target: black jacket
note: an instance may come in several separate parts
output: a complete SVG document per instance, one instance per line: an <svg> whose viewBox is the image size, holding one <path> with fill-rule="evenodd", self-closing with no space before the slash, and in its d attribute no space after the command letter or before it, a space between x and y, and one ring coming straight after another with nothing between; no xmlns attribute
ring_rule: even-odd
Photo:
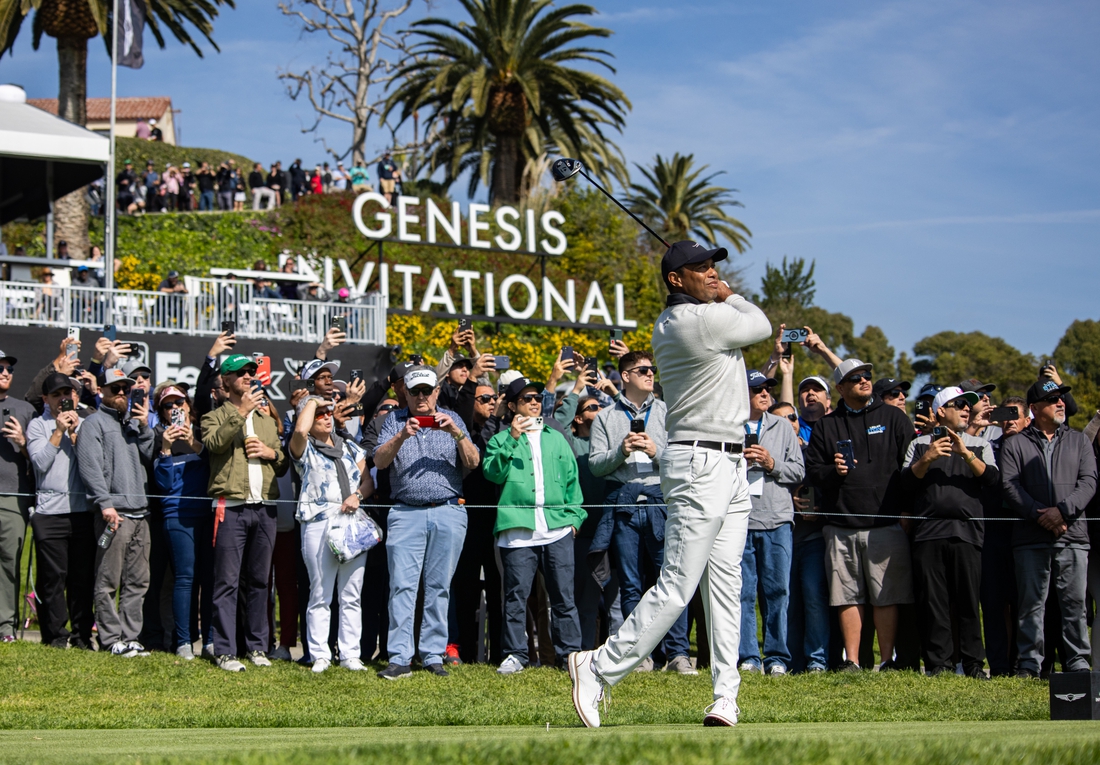
<svg viewBox="0 0 1100 765"><path fill-rule="evenodd" d="M1007 506L1025 520L1014 525L1012 546L1089 546L1084 510L1095 494L1097 482L1097 463L1092 446L1084 435L1063 424L1055 433L1049 471L1044 452L1046 436L1033 424L1020 433L1005 440L1000 452L1003 492ZM1039 511L1048 507L1058 507L1068 527L1066 533L1057 538L1037 523Z"/></svg>
<svg viewBox="0 0 1100 765"><path fill-rule="evenodd" d="M999 489L1000 477L998 469L992 462L992 447L988 441L963 434L963 440L977 459L987 463L982 476L976 476L962 456L954 453L933 461L923 479L917 477L912 470L912 465L921 459L930 447L930 436L920 436L911 445L912 453L908 465L901 473L901 485L904 492L912 497L911 511L914 516L927 519L914 523L913 542L920 542L944 539L958 539L980 547L984 544L984 523L980 520L985 516L983 502L987 491Z"/></svg>
<svg viewBox="0 0 1100 765"><path fill-rule="evenodd" d="M903 506L899 485L899 476L909 444L914 437L913 426L908 417L897 407L884 405L880 399L874 397L864 410L853 412L842 401L836 410L818 420L814 427L806 454L807 479L818 491L818 502L829 524L846 528L866 528L887 526L897 523L895 519L873 517L879 515L898 515ZM837 452L837 441L852 440L857 465L843 478L836 471L834 456Z"/></svg>

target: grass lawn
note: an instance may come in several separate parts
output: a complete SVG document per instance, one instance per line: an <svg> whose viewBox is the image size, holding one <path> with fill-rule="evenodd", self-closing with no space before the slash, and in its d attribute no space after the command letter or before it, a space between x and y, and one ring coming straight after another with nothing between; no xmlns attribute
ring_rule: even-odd
<svg viewBox="0 0 1100 765"><path fill-rule="evenodd" d="M1100 723L1049 722L1047 683L1000 679L984 683L955 676L927 678L911 673L830 674L777 678L746 676L741 690L742 724L733 729L705 729L699 723L711 698L709 676L687 677L657 673L633 675L614 689L611 707L600 730L580 729L570 701L568 676L552 669L534 669L504 679L485 666L460 666L445 680L418 671L411 679L391 683L334 667L321 676L288 662L239 674L226 673L201 660L182 662L167 654L129 659L21 642L0 646L0 763L156 762L273 763L324 765L331 763L498 763L502 765L557 764L742 762L781 765L846 763L936 765L943 763L1075 765L1100 761Z"/></svg>

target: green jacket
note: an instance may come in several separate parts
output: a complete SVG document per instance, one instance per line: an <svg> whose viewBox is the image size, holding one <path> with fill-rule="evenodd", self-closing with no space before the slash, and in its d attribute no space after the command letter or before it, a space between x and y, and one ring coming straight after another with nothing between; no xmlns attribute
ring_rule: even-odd
<svg viewBox="0 0 1100 765"><path fill-rule="evenodd" d="M488 443L482 467L483 475L490 481L503 486L498 505L494 534L513 528L535 529L535 485L531 448L525 433L518 440L513 438L509 429L495 434ZM544 513L549 530L570 526L579 529L587 513L582 507L583 498L578 479L577 463L567 442L558 432L544 426L540 439L544 482Z"/></svg>
<svg viewBox="0 0 1100 765"><path fill-rule="evenodd" d="M204 415L201 422L203 444L209 452L210 472L209 494L213 498L244 500L248 498L248 462L244 449L245 419L234 404L227 402L220 407ZM275 461L262 461L263 481L262 495L264 500L274 500L280 498L276 479L286 473L289 462L280 440L274 419L256 411L252 417L256 434L264 444L274 449L277 456Z"/></svg>

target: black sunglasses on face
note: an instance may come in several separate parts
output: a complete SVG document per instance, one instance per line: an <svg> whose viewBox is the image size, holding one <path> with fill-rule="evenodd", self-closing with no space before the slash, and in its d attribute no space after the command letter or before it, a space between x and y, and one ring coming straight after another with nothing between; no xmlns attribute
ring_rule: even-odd
<svg viewBox="0 0 1100 765"><path fill-rule="evenodd" d="M766 386L758 386L754 387L750 387L749 390L751 396L759 395L761 392L766 390Z"/></svg>
<svg viewBox="0 0 1100 765"><path fill-rule="evenodd" d="M117 384L113 385L106 386L106 390L112 395L116 395L127 392L130 386L122 384Z"/></svg>
<svg viewBox="0 0 1100 765"><path fill-rule="evenodd" d="M486 404L496 400L496 396L488 394L483 394L476 397L476 400L482 404Z"/></svg>
<svg viewBox="0 0 1100 765"><path fill-rule="evenodd" d="M872 377L871 373L867 372L861 372L850 375L841 382L848 383L855 383L859 381L871 381Z"/></svg>
<svg viewBox="0 0 1100 765"><path fill-rule="evenodd" d="M145 373L139 373L135 375L136 379L141 380L148 380L150 379L150 375Z"/></svg>
<svg viewBox="0 0 1100 765"><path fill-rule="evenodd" d="M639 366L626 371L629 373L641 375L645 376L656 373L657 369L655 366Z"/></svg>
<svg viewBox="0 0 1100 765"><path fill-rule="evenodd" d="M1041 402L1049 404L1054 404L1059 402L1063 400L1063 396L1060 394L1056 394L1042 399L1041 398Z"/></svg>
<svg viewBox="0 0 1100 765"><path fill-rule="evenodd" d="M10 365L0 365L0 374L6 373L14 375L14 367Z"/></svg>
<svg viewBox="0 0 1100 765"><path fill-rule="evenodd" d="M960 410L970 408L970 403L964 399L960 399L958 400L952 401L945 404L945 408L952 408Z"/></svg>
<svg viewBox="0 0 1100 765"><path fill-rule="evenodd" d="M171 409L182 408L186 402L184 399L176 399L176 400L164 402L160 405L162 409Z"/></svg>
<svg viewBox="0 0 1100 765"><path fill-rule="evenodd" d="M525 403L528 403L536 401L541 400L542 395L537 393L533 393L529 394L525 394L519 397L518 397L517 401L521 401Z"/></svg>
<svg viewBox="0 0 1100 765"><path fill-rule="evenodd" d="M378 412L388 412L394 410L397 406L390 404L386 404L378 408Z"/></svg>
<svg viewBox="0 0 1100 765"><path fill-rule="evenodd" d="M434 392L434 388L426 387L418 387L409 391L410 395L421 397L428 397Z"/></svg>
<svg viewBox="0 0 1100 765"><path fill-rule="evenodd" d="M601 408L599 404L593 403L583 408L581 411L586 412L598 412Z"/></svg>
<svg viewBox="0 0 1100 765"><path fill-rule="evenodd" d="M900 396L904 396L904 392L902 389L898 388L883 393L883 398L895 398Z"/></svg>
<svg viewBox="0 0 1100 765"><path fill-rule="evenodd" d="M798 421L798 417L795 413L792 413L785 415L788 420L792 422L796 422Z"/></svg>

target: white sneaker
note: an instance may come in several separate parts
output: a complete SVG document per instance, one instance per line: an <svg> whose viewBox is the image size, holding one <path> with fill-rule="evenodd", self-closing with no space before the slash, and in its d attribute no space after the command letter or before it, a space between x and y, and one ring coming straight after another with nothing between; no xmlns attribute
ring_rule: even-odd
<svg viewBox="0 0 1100 765"><path fill-rule="evenodd" d="M266 667L272 666L271 663L261 651L250 651L247 657L255 666Z"/></svg>
<svg viewBox="0 0 1100 765"><path fill-rule="evenodd" d="M342 668L352 671L365 671L368 669L364 664L359 657L354 657L341 661L340 664Z"/></svg>
<svg viewBox="0 0 1100 765"><path fill-rule="evenodd" d="M653 660L649 655L632 671L637 672L652 672L654 669L654 664Z"/></svg>
<svg viewBox="0 0 1100 765"><path fill-rule="evenodd" d="M670 661L665 668L665 671L678 673L682 675L698 675L699 673L691 664L690 659L686 656L677 656Z"/></svg>
<svg viewBox="0 0 1100 765"><path fill-rule="evenodd" d="M318 658L312 665L312 672L318 674L322 673L328 669L330 665L330 660L322 658Z"/></svg>
<svg viewBox="0 0 1100 765"><path fill-rule="evenodd" d="M137 650L133 649L131 644L125 641L118 641L111 646L111 654L114 656L118 656L128 658L136 656L140 653Z"/></svg>
<svg viewBox="0 0 1100 765"><path fill-rule="evenodd" d="M501 664L497 669L497 673L503 675L509 675L518 673L524 670L524 667L521 661L514 655L509 655Z"/></svg>
<svg viewBox="0 0 1100 765"><path fill-rule="evenodd" d="M281 645L275 649L275 650L268 654L268 658L273 661L293 661L289 648Z"/></svg>
<svg viewBox="0 0 1100 765"><path fill-rule="evenodd" d="M738 721L739 709L734 699L727 697L722 697L705 708L704 727L735 726Z"/></svg>
<svg viewBox="0 0 1100 765"><path fill-rule="evenodd" d="M151 652L146 650L144 646L139 641L130 641L128 645L129 649L134 652L132 655L137 656L147 656L151 655Z"/></svg>
<svg viewBox="0 0 1100 765"><path fill-rule="evenodd" d="M781 664L773 664L767 669L766 674L770 676L784 676L788 674L787 668Z"/></svg>
<svg viewBox="0 0 1100 765"><path fill-rule="evenodd" d="M594 670L592 663L596 651L572 652L568 657L568 668L572 683L572 694L575 710L586 727L596 728L600 727L599 705L604 696L604 683Z"/></svg>
<svg viewBox="0 0 1100 765"><path fill-rule="evenodd" d="M216 658L216 665L221 669L232 672L244 672L246 669L245 665L234 656L224 655Z"/></svg>
<svg viewBox="0 0 1100 765"><path fill-rule="evenodd" d="M177 657L187 661L191 661L195 658L192 646L189 644L185 644L178 647L176 651Z"/></svg>
<svg viewBox="0 0 1100 765"><path fill-rule="evenodd" d="M738 669L741 674L750 674L754 673L758 674L762 673L762 669L760 665L752 661L746 661L741 663Z"/></svg>

